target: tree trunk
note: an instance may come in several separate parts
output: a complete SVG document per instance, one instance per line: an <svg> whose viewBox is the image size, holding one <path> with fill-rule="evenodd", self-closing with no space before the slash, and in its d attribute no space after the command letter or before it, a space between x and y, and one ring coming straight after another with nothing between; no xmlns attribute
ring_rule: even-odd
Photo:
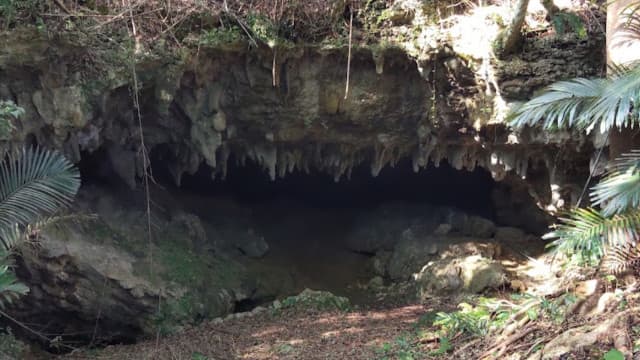
<svg viewBox="0 0 640 360"><path fill-rule="evenodd" d="M523 40L522 35L522 28L524 24L528 6L530 0L518 0L515 10L515 14L507 31L503 45L502 54L505 55L512 54L518 50Z"/></svg>

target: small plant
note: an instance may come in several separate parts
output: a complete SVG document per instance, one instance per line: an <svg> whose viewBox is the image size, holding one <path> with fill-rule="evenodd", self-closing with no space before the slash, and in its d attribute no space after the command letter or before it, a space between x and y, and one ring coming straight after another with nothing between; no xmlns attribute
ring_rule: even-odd
<svg viewBox="0 0 640 360"><path fill-rule="evenodd" d="M501 328L513 312L514 307L507 303L488 298L480 298L476 306L465 303L459 304L460 311L448 313L438 313L434 325L439 326L443 335L449 337L461 332L476 336L484 336L494 329Z"/></svg>
<svg viewBox="0 0 640 360"><path fill-rule="evenodd" d="M0 100L0 140L8 140L12 134L15 129L13 122L26 113L23 108L17 105L11 100Z"/></svg>
<svg viewBox="0 0 640 360"><path fill-rule="evenodd" d="M420 351L416 347L412 340L412 338L409 334L405 334L395 338L392 342L386 342L381 345L376 351L377 355L381 357L381 359L388 359L392 358L406 360L412 360L416 358L420 355Z"/></svg>
<svg viewBox="0 0 640 360"><path fill-rule="evenodd" d="M209 358L203 354L198 352L193 352L191 358L193 360L208 360Z"/></svg>
<svg viewBox="0 0 640 360"><path fill-rule="evenodd" d="M15 338L11 328L7 327L2 334L0 332L0 354L7 357L12 358L18 359L23 357L23 354L27 347L24 343Z"/></svg>
<svg viewBox="0 0 640 360"><path fill-rule="evenodd" d="M560 11L553 16L552 21L556 33L560 35L565 34L567 30L572 31L581 39L587 39L587 33L586 28L583 21L579 16L575 14L570 12Z"/></svg>
<svg viewBox="0 0 640 360"><path fill-rule="evenodd" d="M449 339L446 337L441 337L439 340L439 348L431 352L430 355L435 356L439 356L444 355L453 349L453 345L451 344Z"/></svg>
<svg viewBox="0 0 640 360"><path fill-rule="evenodd" d="M625 358L624 354L618 350L614 348L605 353L603 359L606 360L624 360Z"/></svg>
<svg viewBox="0 0 640 360"><path fill-rule="evenodd" d="M229 26L225 27L217 27L204 32L199 38L198 45L213 48L224 48L242 43L246 40L245 36L240 28L236 26Z"/></svg>

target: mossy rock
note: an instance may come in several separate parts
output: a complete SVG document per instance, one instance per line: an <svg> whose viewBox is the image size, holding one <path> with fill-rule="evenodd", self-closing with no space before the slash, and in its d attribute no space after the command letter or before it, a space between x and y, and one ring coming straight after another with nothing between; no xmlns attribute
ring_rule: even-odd
<svg viewBox="0 0 640 360"><path fill-rule="evenodd" d="M273 306L275 310L283 308L312 309L322 311L331 311L335 310L342 311L347 311L351 308L351 304L348 298L335 295L327 291L319 291L308 289L306 289L297 295L288 297L280 302L275 302Z"/></svg>

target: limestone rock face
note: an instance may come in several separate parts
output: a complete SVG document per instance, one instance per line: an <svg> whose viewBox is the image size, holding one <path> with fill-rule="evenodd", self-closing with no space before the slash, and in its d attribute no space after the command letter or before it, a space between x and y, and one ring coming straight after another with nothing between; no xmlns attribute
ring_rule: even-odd
<svg viewBox="0 0 640 360"><path fill-rule="evenodd" d="M151 329L151 316L157 306L158 296L166 296L161 287L134 273L135 257L113 246L85 241L80 233L75 231L56 232L44 234L41 240L42 246L36 251L24 250L22 256L19 277L29 279L30 292L21 303L20 315L36 318L45 313L49 319L58 317L65 331L80 330L99 314L103 314L100 325L107 333L106 337L113 339L130 337L126 332L141 333ZM70 316L64 314L75 314Z"/></svg>
<svg viewBox="0 0 640 360"><path fill-rule="evenodd" d="M546 135L534 129L513 133L503 124L491 122L493 99L486 96L486 79L473 71L482 64L468 65L469 58L455 53L449 44L442 44L419 60L398 48L359 47L353 51L349 97L344 98L344 49L321 49L300 46L278 54L275 67L272 49L259 48L226 50L199 48L191 53L142 60L136 67L143 84L140 101L146 147L150 153L161 147L166 154L162 160L178 185L184 173L195 173L203 163L210 166L214 175L224 177L230 157L242 164L249 160L258 163L272 179L292 172L318 170L332 175L337 180L350 175L353 168L366 163L375 177L382 169L409 158L415 171L445 160L457 170L485 168L499 181L514 175L536 190L530 193L543 204L550 203L549 184L557 184L562 190L569 189L588 168L592 147L589 139L579 134ZM33 138L38 144L62 150L76 162L82 154L108 149L117 174L132 187L143 173L138 123L131 100L130 67L119 63L105 69L83 69L76 60L96 57L96 53L62 36L49 40L37 31L0 34L0 79L0 98L13 100L27 111L13 139L17 144ZM591 77L601 73L601 60L591 55L603 47L599 39L584 42L570 37L558 37L551 41L543 39L527 40L527 51L497 65L496 82L506 103L523 99L554 80L575 76ZM371 238L355 247L364 252L393 247L394 242L386 238ZM412 14L402 7L393 10L393 21L409 21ZM510 217L507 209L500 216ZM433 77L428 69L437 69ZM562 147L562 157L555 157Z"/></svg>
<svg viewBox="0 0 640 360"><path fill-rule="evenodd" d="M23 320L32 320L46 318L56 323L51 330L63 333L92 334L98 317L97 337L106 341L128 341L160 331L174 331L199 319L223 316L233 311L238 302L260 298L272 298L292 284L284 274L249 268L235 258L220 252L214 239L209 237L208 230L212 225L189 213L180 210L170 217L155 214L152 219L153 235L150 240L146 233L146 214L96 187L89 186L82 191L78 200L78 207L90 213L95 213L98 218L43 231L37 249L27 248L23 250L17 270L19 278L30 286L30 292L11 313ZM239 226L226 230L229 236L237 239L247 235L245 246L248 255L259 256L269 247L264 243L251 244L248 240L262 238L237 231L235 236L230 236Z"/></svg>
<svg viewBox="0 0 640 360"><path fill-rule="evenodd" d="M505 271L501 264L489 258L484 257L481 255L473 255L461 258L457 258L449 257L431 262L424 267L420 272L415 275L419 296L423 298L433 295L445 295L458 292L478 293L489 288L497 288L506 283L507 279Z"/></svg>

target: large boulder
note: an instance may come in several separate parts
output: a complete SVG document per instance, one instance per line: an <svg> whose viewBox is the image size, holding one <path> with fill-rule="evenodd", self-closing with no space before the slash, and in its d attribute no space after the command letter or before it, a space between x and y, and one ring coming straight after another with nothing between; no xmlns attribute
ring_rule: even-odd
<svg viewBox="0 0 640 360"><path fill-rule="evenodd" d="M496 288L505 284L507 280L506 272L500 263L489 258L484 257L480 255L473 255L460 258L449 257L428 263L419 273L414 276L416 281L419 297L424 298L433 295L447 295L453 293L465 292L472 293L479 293L488 288Z"/></svg>
<svg viewBox="0 0 640 360"><path fill-rule="evenodd" d="M438 243L444 242L441 237L430 236L417 238L413 236L411 231L407 230L404 234L404 238L396 245L388 265L388 274L391 279L396 280L406 280L414 273L418 271L427 263L437 255L438 251Z"/></svg>
<svg viewBox="0 0 640 360"><path fill-rule="evenodd" d="M450 258L461 258L473 255L478 255L488 258L493 259L501 254L501 248L498 243L481 238L450 235L446 236L440 236L430 235L416 236L415 232L410 228L403 233L403 238L395 247L387 266L387 275L394 280L404 280L410 278L412 274L419 272L426 264L435 259Z"/></svg>

